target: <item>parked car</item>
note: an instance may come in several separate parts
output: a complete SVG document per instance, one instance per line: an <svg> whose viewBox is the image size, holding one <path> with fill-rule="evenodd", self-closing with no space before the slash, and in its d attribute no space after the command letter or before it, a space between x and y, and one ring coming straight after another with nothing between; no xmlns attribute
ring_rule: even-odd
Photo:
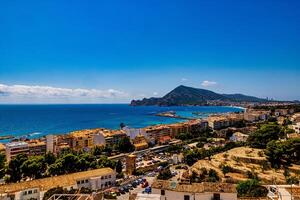
<svg viewBox="0 0 300 200"><path fill-rule="evenodd" d="M119 193L124 194L127 192L123 189L125 188L120 187L122 188L119 188Z"/></svg>
<svg viewBox="0 0 300 200"><path fill-rule="evenodd" d="M133 190L133 188L132 184L128 184L128 188L131 190Z"/></svg>
<svg viewBox="0 0 300 200"><path fill-rule="evenodd" d="M149 183L146 181L142 184L142 188L147 188L145 187L149 186Z"/></svg>

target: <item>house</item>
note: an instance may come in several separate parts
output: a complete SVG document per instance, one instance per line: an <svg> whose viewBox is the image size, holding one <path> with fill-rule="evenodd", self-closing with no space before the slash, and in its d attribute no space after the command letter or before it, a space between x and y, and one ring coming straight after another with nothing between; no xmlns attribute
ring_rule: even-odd
<svg viewBox="0 0 300 200"><path fill-rule="evenodd" d="M300 122L296 122L298 123L291 125L292 129L296 132L294 133L298 133L299 135L300 131Z"/></svg>
<svg viewBox="0 0 300 200"><path fill-rule="evenodd" d="M152 185L152 194L161 194L161 200L222 200L237 200L236 185L227 183L209 183L207 182L187 184L181 184L177 182L156 180Z"/></svg>
<svg viewBox="0 0 300 200"><path fill-rule="evenodd" d="M0 200L9 200L13 199L16 200L43 199L44 193L50 189L57 187L62 187L66 189L78 189L83 187L88 188L95 191L104 189L110 187L114 185L116 180L116 175L115 171L110 168L103 168L64 175L50 177L15 183L0 185Z"/></svg>
<svg viewBox="0 0 300 200"><path fill-rule="evenodd" d="M248 137L249 137L249 135L241 133L242 132L237 132L233 133L233 134L230 138L231 141L236 142L246 142Z"/></svg>
<svg viewBox="0 0 300 200"><path fill-rule="evenodd" d="M244 112L244 119L247 121L252 122L261 121L265 121L270 117L271 111L260 110L248 109Z"/></svg>

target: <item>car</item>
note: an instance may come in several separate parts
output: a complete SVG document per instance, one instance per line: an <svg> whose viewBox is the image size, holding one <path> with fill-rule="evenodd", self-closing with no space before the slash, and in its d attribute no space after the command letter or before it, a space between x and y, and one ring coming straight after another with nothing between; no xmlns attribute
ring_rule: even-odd
<svg viewBox="0 0 300 200"><path fill-rule="evenodd" d="M123 188L125 192L129 192L129 187L128 186L124 186Z"/></svg>
<svg viewBox="0 0 300 200"><path fill-rule="evenodd" d="M143 181L143 179L141 178L138 179L139 184L141 184Z"/></svg>
<svg viewBox="0 0 300 200"><path fill-rule="evenodd" d="M149 183L146 181L142 184L142 188L147 188L145 187L149 186Z"/></svg>
<svg viewBox="0 0 300 200"><path fill-rule="evenodd" d="M133 190L133 188L132 184L128 184L128 188L131 190Z"/></svg>
<svg viewBox="0 0 300 200"><path fill-rule="evenodd" d="M125 188L120 187L122 188L119 188L119 193L124 194L127 192L123 189Z"/></svg>
<svg viewBox="0 0 300 200"><path fill-rule="evenodd" d="M137 187L138 184L134 181L130 184L134 187Z"/></svg>

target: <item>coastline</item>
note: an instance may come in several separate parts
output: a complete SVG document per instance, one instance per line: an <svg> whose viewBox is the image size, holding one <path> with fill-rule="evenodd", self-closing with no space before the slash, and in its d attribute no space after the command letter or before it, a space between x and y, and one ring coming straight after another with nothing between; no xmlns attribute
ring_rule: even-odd
<svg viewBox="0 0 300 200"><path fill-rule="evenodd" d="M103 104L85 105L79 104L63 105L39 105L35 106L29 105L6 106L2 105L0 108L0 113L8 116L0 122L1 136L10 135L17 139L19 138L38 139L50 134L57 135L62 135L67 134L73 131L78 131L86 129L92 129L101 127L113 130L118 130L121 122L130 127L135 128L141 128L158 125L171 124L183 122L191 119L189 117L183 116L173 118L161 116L155 116L155 114L172 110L179 112L189 113L196 112L202 112L205 114L234 112L235 109L242 110L239 108L220 106L183 106L161 107L154 106L136 107L130 106L127 104ZM9 139L7 140L0 140L0 143L6 143L10 141Z"/></svg>

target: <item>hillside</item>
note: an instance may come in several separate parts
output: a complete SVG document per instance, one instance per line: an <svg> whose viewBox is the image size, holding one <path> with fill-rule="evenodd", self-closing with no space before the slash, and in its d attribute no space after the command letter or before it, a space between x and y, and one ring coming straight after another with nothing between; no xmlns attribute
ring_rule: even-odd
<svg viewBox="0 0 300 200"><path fill-rule="evenodd" d="M164 96L160 98L145 98L141 100L132 100L131 105L135 106L144 105L152 105L167 106L190 105L207 105L210 101L225 102L263 102L267 100L251 96L247 96L242 94L219 94L209 90L202 89L189 87L180 85Z"/></svg>

